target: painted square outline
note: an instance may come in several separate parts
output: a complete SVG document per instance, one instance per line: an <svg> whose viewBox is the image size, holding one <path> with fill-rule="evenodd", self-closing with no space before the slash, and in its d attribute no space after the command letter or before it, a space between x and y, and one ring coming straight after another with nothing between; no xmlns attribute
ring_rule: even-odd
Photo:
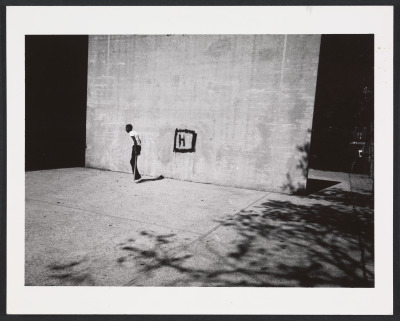
<svg viewBox="0 0 400 321"><path fill-rule="evenodd" d="M194 130L182 129L177 129L177 127L175 131L174 142L174 147L173 151L176 152L184 153L191 152L195 152L195 146L197 138L197 135ZM193 146L189 149L183 149L179 148L176 146L176 142L177 136L179 132L182 132L192 134L192 139L191 146Z"/></svg>

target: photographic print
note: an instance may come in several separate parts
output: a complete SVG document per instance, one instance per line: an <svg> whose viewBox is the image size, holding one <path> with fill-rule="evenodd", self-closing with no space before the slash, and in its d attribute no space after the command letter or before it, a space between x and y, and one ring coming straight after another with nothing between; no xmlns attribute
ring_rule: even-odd
<svg viewBox="0 0 400 321"><path fill-rule="evenodd" d="M145 314L302 315L372 315L393 313L393 26L393 7L387 6L224 6L134 6L26 7L7 7L7 314L69 314L82 315Z"/></svg>
<svg viewBox="0 0 400 321"><path fill-rule="evenodd" d="M374 287L374 34L222 34L204 35L182 34L125 34L121 35L26 35L25 40L25 116L25 182L26 186L25 223L25 286L272 287L335 287L358 288Z"/></svg>

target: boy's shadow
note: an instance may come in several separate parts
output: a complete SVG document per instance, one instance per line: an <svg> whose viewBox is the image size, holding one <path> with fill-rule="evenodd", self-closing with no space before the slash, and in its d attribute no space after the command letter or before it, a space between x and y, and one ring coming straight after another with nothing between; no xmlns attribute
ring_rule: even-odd
<svg viewBox="0 0 400 321"><path fill-rule="evenodd" d="M155 178L145 178L140 180L139 183L142 183L152 181L156 181L164 179L165 178L161 175Z"/></svg>

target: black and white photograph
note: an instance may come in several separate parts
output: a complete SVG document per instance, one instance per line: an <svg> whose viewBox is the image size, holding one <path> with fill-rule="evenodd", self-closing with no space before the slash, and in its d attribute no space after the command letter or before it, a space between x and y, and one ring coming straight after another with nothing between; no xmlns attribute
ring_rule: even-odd
<svg viewBox="0 0 400 321"><path fill-rule="evenodd" d="M389 292L392 237L390 227L393 211L391 197L384 189L392 186L388 175L392 137L383 136L390 130L390 100L385 93L392 89L385 63L392 50L382 32L387 25L378 23L390 10L360 9L359 26L355 27L349 22L353 8L335 13L350 27L323 27L322 17L329 17L336 12L308 7L277 11L276 18L286 22L272 28L274 21L264 22L262 11L274 19L273 11L225 9L226 19L221 22L214 9L132 8L110 10L89 8L61 11L50 8L20 9L27 21L50 20L54 27L19 28L14 18L15 44L9 41L20 53L7 81L14 90L8 95L9 103L20 107L7 115L14 121L7 138L15 137L15 144L9 146L8 168L19 173L9 181L9 191L21 187L21 194L13 193L14 212L22 213L9 219L7 247L14 246L17 257L8 260L9 278L17 287L9 288L12 310L55 314L64 313L70 308L75 313L153 313L149 299L156 301L155 313L207 312L212 313L312 313L311 306L321 314L338 310L342 313L389 311L390 299L382 303L373 299ZM108 13L112 19L107 28L91 27L86 17L93 16L94 25L99 25ZM286 294L300 298L290 309L284 306ZM72 298L68 307L44 301L62 299ZM297 28L287 20L298 15L303 24ZM91 298L78 308L77 301L85 295ZM210 27L203 26L201 18L208 14ZM175 303L168 305L172 297L181 302L182 310ZM313 297L325 298L321 307ZM155 28L146 17L159 21ZM18 233L11 233L10 227L18 225ZM369 16L378 19L369 25ZM10 10L12 18L20 11ZM269 302L270 307L256 303Z"/></svg>
<svg viewBox="0 0 400 321"><path fill-rule="evenodd" d="M199 286L300 287L374 287L373 132L374 126L374 35L133 35L51 36L26 36L26 151L25 286Z"/></svg>

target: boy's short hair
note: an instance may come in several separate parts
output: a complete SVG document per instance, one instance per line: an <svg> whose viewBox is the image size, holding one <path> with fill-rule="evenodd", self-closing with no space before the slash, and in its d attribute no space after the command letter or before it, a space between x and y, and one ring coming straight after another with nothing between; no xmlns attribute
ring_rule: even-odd
<svg viewBox="0 0 400 321"><path fill-rule="evenodd" d="M125 127L132 130L133 128L133 126L131 124L127 124Z"/></svg>

